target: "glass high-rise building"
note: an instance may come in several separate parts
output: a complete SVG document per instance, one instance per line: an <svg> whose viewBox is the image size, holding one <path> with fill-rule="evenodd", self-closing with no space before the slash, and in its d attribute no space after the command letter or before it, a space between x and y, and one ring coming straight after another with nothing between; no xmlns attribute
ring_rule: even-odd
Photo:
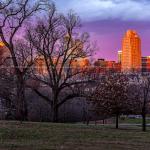
<svg viewBox="0 0 150 150"><path fill-rule="evenodd" d="M139 36L136 31L130 30L128 30L125 34L123 38L122 45L122 56L121 67L123 72L134 71L141 71L141 41Z"/></svg>
<svg viewBox="0 0 150 150"><path fill-rule="evenodd" d="M118 51L118 63L121 63L122 57L122 51L120 51L122 50Z"/></svg>

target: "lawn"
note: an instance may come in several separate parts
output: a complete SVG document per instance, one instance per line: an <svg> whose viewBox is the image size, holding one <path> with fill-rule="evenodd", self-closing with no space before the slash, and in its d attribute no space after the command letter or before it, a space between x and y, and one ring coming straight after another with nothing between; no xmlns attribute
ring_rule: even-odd
<svg viewBox="0 0 150 150"><path fill-rule="evenodd" d="M42 123L36 123L26 122L22 124L18 122L12 122L0 121L0 150L56 150L54 149L63 150L150 150L150 129L145 133L140 131L140 127L132 127L128 128L122 127L117 130L112 127L114 126L109 126L91 125L87 126L82 124L64 124Z"/></svg>
<svg viewBox="0 0 150 150"><path fill-rule="evenodd" d="M126 118L124 119L120 119L120 121L118 122L123 123L136 124L142 124L142 119L140 118ZM148 119L146 120L147 124L150 124L150 119Z"/></svg>

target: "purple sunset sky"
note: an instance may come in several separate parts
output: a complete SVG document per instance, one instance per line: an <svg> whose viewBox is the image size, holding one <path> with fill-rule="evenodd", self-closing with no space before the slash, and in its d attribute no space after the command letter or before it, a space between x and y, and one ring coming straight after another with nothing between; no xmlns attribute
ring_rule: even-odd
<svg viewBox="0 0 150 150"><path fill-rule="evenodd" d="M71 9L75 11L81 18L83 27L82 26L82 31L84 31L89 32L93 41L97 41L98 49L96 56L96 58L104 58L110 60L117 60L117 51L121 49L121 41L126 30L131 29L136 30L140 37L142 42L142 56L145 56L150 55L150 10L149 12L150 4L150 0L55 0L56 5L59 11L62 12L66 13Z"/></svg>
<svg viewBox="0 0 150 150"><path fill-rule="evenodd" d="M96 21L85 23L83 25L83 31L87 31L90 33L92 40L96 40L97 42L98 48L97 57L100 58L105 58L111 60L117 60L117 51L121 49L122 38L123 38L125 32L129 29L133 29L137 31L141 39L142 45L142 56L145 56L150 55L150 22L142 22L138 21L133 22L129 21L108 20L106 22L106 20L104 21Z"/></svg>

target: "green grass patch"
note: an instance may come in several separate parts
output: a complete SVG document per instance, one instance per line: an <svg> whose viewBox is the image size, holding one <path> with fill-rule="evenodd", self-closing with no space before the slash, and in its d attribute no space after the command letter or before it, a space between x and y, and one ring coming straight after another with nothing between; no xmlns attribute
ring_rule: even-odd
<svg viewBox="0 0 150 150"><path fill-rule="evenodd" d="M121 127L121 128L117 130L111 126L90 125L88 126L80 124L64 124L42 123L38 123L26 122L22 124L18 122L12 122L0 121L0 150L56 150L84 150L128 150L149 150L150 146L150 131L145 132L141 132L141 128L138 127L130 128Z"/></svg>
<svg viewBox="0 0 150 150"><path fill-rule="evenodd" d="M140 118L127 118L123 119L120 119L120 123L124 123L135 124L142 124L142 119ZM147 124L150 124L150 119L146 119Z"/></svg>

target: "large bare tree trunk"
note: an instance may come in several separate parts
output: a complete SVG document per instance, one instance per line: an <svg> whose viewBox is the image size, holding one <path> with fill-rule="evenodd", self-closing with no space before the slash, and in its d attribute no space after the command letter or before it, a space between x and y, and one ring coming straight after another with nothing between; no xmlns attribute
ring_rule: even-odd
<svg viewBox="0 0 150 150"><path fill-rule="evenodd" d="M25 84L23 78L24 77L19 76L17 82L18 82L17 85L17 110L16 119L22 121L28 120L27 119L28 112L27 109L27 104L25 98Z"/></svg>
<svg viewBox="0 0 150 150"><path fill-rule="evenodd" d="M53 90L53 95L54 93L53 98L52 111L52 122L58 122L58 105L57 107L58 97L57 90L55 90L57 89Z"/></svg>
<svg viewBox="0 0 150 150"><path fill-rule="evenodd" d="M142 131L144 131L145 133L146 129L146 115L144 114L142 114Z"/></svg>
<svg viewBox="0 0 150 150"><path fill-rule="evenodd" d="M145 133L146 129L146 101L144 99L144 102L142 112L142 131L144 131Z"/></svg>
<svg viewBox="0 0 150 150"><path fill-rule="evenodd" d="M116 129L120 128L119 127L119 124L118 126L119 122L119 116L120 115L116 114Z"/></svg>
<svg viewBox="0 0 150 150"><path fill-rule="evenodd" d="M52 117L52 122L58 122L58 107L53 107L53 111L52 114L53 112Z"/></svg>
<svg viewBox="0 0 150 150"><path fill-rule="evenodd" d="M17 50L18 44L16 47L15 44L17 40L18 42L18 38L15 39L15 37L18 33L18 30L21 29L26 20L30 18L33 14L42 9L41 7L46 3L44 2L36 2L31 4L30 6L31 2L30 0L7 0L0 2L0 12L1 16L0 31L0 37L4 44L8 49L10 53L12 60L12 62L14 69L16 77L16 95L17 93L16 102L16 119L21 121L27 119L27 105L25 99L25 86L24 79L23 79L30 65L29 65L31 61L29 58L29 56L25 55L25 52L29 53L29 55L31 55L27 47L23 50L20 46L19 49L20 54L18 54Z"/></svg>

